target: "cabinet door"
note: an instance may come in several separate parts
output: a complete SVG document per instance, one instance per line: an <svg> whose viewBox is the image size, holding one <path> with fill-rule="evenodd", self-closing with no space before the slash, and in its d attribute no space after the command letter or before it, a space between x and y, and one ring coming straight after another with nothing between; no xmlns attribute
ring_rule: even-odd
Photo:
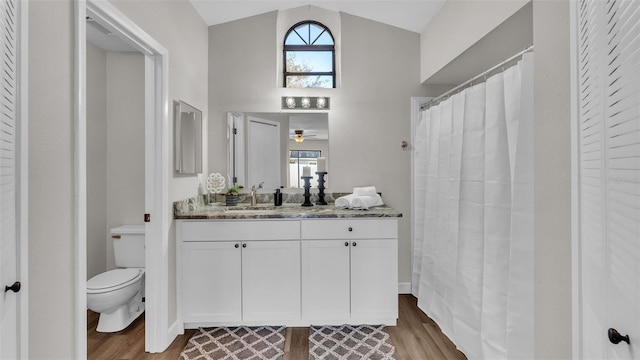
<svg viewBox="0 0 640 360"><path fill-rule="evenodd" d="M394 324L398 313L397 256L397 241L393 239L376 239L372 240L351 240L351 322L356 324L360 320L371 321L372 319L393 320Z"/></svg>
<svg viewBox="0 0 640 360"><path fill-rule="evenodd" d="M346 240L303 240L302 245L302 314L303 320L307 320L313 323L332 324L332 319L340 323L350 318L350 286L349 263L350 243Z"/></svg>
<svg viewBox="0 0 640 360"><path fill-rule="evenodd" d="M243 320L248 322L257 321L272 325L280 324L284 321L300 320L300 241L244 241L242 247L242 282L243 304Z"/></svg>
<svg viewBox="0 0 640 360"><path fill-rule="evenodd" d="M241 321L241 251L239 242L183 242L182 275L183 292L182 297L184 322L206 322Z"/></svg>

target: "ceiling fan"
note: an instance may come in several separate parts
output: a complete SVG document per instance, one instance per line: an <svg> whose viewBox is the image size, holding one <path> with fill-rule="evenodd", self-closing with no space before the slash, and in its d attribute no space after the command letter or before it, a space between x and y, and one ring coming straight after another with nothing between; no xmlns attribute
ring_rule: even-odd
<svg viewBox="0 0 640 360"><path fill-rule="evenodd" d="M292 137L297 143L301 143L306 139L304 138L314 137L317 135L303 135L304 131L305 130L294 130L294 134Z"/></svg>

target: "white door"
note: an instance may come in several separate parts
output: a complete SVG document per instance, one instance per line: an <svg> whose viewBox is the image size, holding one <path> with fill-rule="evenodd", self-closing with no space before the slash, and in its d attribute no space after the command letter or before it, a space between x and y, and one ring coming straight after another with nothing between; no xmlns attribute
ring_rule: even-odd
<svg viewBox="0 0 640 360"><path fill-rule="evenodd" d="M227 322L240 321L242 316L241 307L241 254L240 241L226 241L222 242L184 242L182 251L183 319L185 323L200 322Z"/></svg>
<svg viewBox="0 0 640 360"><path fill-rule="evenodd" d="M304 320L316 324L320 321L329 321L323 324L332 324L331 320L344 320L350 318L350 242L345 240L324 239L326 240L302 240L302 316Z"/></svg>
<svg viewBox="0 0 640 360"><path fill-rule="evenodd" d="M398 284L397 279L397 241L393 239L366 239L364 240L351 240L351 319L355 324L360 319L397 319Z"/></svg>
<svg viewBox="0 0 640 360"><path fill-rule="evenodd" d="M593 359L640 359L640 51L640 1L605 2L580 0L577 4L578 22L577 104L578 108L576 146L574 150L578 167L577 187L578 199L576 213L578 222L579 294L579 350L578 358ZM614 328L621 336L608 336L613 333ZM630 345L625 341L628 334Z"/></svg>
<svg viewBox="0 0 640 360"><path fill-rule="evenodd" d="M252 117L248 117L248 122L248 182L244 186L249 188L264 182L263 187L273 189L278 188L282 185L280 149L280 123Z"/></svg>
<svg viewBox="0 0 640 360"><path fill-rule="evenodd" d="M19 4L14 0L0 2L0 54L2 58L0 80L3 84L0 88L0 106L2 110L0 114L0 359L12 359L20 357L19 335L20 327L19 305L21 296L18 269L18 261L19 215L18 211L19 205L18 195L20 191L19 173L20 169L18 162L20 155L18 107L17 62L17 14Z"/></svg>
<svg viewBox="0 0 640 360"><path fill-rule="evenodd" d="M300 241L243 241L242 246L242 280L243 320L247 322L259 322L263 324L276 325L284 321L294 321L300 319Z"/></svg>

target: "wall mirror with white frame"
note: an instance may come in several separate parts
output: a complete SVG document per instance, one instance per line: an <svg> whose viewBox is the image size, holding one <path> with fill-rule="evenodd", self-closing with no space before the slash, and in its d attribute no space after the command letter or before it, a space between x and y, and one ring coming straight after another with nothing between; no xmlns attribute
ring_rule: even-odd
<svg viewBox="0 0 640 360"><path fill-rule="evenodd" d="M310 112L298 113L282 112L278 113L260 112L227 112L228 172L231 182L242 185L248 188L261 185L266 189L284 188L289 189L302 188L304 184L301 179L304 167L309 167L312 187L317 187L318 158L325 158L320 160L320 167L324 166L326 172L329 159L328 114Z"/></svg>

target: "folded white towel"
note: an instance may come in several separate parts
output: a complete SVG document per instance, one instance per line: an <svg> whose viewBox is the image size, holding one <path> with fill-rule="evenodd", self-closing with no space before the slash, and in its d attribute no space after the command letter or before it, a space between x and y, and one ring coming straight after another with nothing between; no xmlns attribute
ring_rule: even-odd
<svg viewBox="0 0 640 360"><path fill-rule="evenodd" d="M368 186L366 187L357 187L353 188L353 194L357 195L358 196L372 196L377 195L377 191L375 187L376 186Z"/></svg>
<svg viewBox="0 0 640 360"><path fill-rule="evenodd" d="M356 196L351 202L351 208L356 209L362 210L366 210L371 207L384 205L381 197L377 194L369 196Z"/></svg>
<svg viewBox="0 0 640 360"><path fill-rule="evenodd" d="M335 200L335 206L340 209L351 208L351 204L352 200L357 196L353 194L352 194L340 197Z"/></svg>

